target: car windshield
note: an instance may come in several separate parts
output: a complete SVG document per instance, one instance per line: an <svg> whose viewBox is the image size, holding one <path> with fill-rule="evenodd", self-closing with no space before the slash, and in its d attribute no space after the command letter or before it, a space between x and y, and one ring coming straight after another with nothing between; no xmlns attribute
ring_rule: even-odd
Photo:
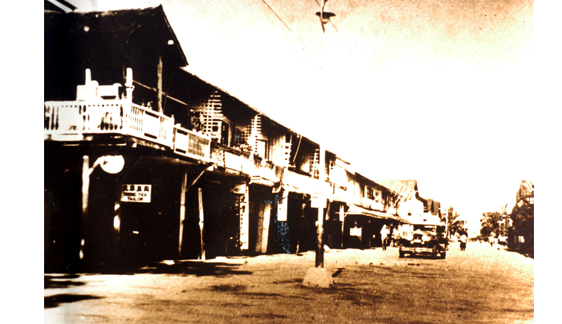
<svg viewBox="0 0 562 324"><path fill-rule="evenodd" d="M413 229L417 232L423 232L440 233L444 233L445 231L445 226L438 225L440 226L434 225L414 225Z"/></svg>
<svg viewBox="0 0 562 324"><path fill-rule="evenodd" d="M436 232L436 226L424 225L414 225L414 231L429 232Z"/></svg>

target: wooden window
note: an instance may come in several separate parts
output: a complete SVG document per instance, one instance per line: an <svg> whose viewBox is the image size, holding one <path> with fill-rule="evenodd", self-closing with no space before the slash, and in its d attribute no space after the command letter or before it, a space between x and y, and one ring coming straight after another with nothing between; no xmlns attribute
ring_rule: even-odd
<svg viewBox="0 0 562 324"><path fill-rule="evenodd" d="M367 198L372 200L373 198L374 200L374 192L372 188L368 187L366 188L367 192Z"/></svg>

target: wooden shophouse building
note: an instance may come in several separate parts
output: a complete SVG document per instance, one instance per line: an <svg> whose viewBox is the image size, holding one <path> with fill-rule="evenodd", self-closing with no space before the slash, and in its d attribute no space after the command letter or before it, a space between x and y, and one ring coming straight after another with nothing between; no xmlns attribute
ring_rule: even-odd
<svg viewBox="0 0 562 324"><path fill-rule="evenodd" d="M312 140L284 126L226 92L185 71L187 60L161 6L155 8L86 13L45 11L44 165L45 207L45 271L85 271L122 267L166 259L212 258L217 256L246 255L265 253L292 253L314 249L316 245L316 223L320 208L324 219L324 242L333 248L377 246L371 234L386 222L399 221L395 203L404 195L353 171L349 162ZM350 229L362 227L364 233L358 245L350 240Z"/></svg>

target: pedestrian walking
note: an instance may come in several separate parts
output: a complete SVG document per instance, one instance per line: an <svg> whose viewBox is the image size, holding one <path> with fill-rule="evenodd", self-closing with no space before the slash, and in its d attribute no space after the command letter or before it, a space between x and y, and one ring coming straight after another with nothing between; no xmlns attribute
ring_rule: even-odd
<svg viewBox="0 0 562 324"><path fill-rule="evenodd" d="M460 247L461 251L465 251L466 250L467 238L466 234L464 233L463 232L460 238Z"/></svg>
<svg viewBox="0 0 562 324"><path fill-rule="evenodd" d="M381 239L383 250L386 250L386 247L388 243L388 235L390 232L388 226L385 224L382 228L380 232L381 235Z"/></svg>

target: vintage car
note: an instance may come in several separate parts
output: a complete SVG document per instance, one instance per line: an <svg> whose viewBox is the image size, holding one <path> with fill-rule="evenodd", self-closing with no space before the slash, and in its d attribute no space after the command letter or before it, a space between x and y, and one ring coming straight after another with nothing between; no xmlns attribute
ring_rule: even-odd
<svg viewBox="0 0 562 324"><path fill-rule="evenodd" d="M423 223L419 224L404 224L400 225L399 230L398 246L399 248L399 257L402 258L407 254L412 255L420 255L422 254L429 255L434 258L438 258L445 259L447 247L446 228L445 224L441 223Z"/></svg>

